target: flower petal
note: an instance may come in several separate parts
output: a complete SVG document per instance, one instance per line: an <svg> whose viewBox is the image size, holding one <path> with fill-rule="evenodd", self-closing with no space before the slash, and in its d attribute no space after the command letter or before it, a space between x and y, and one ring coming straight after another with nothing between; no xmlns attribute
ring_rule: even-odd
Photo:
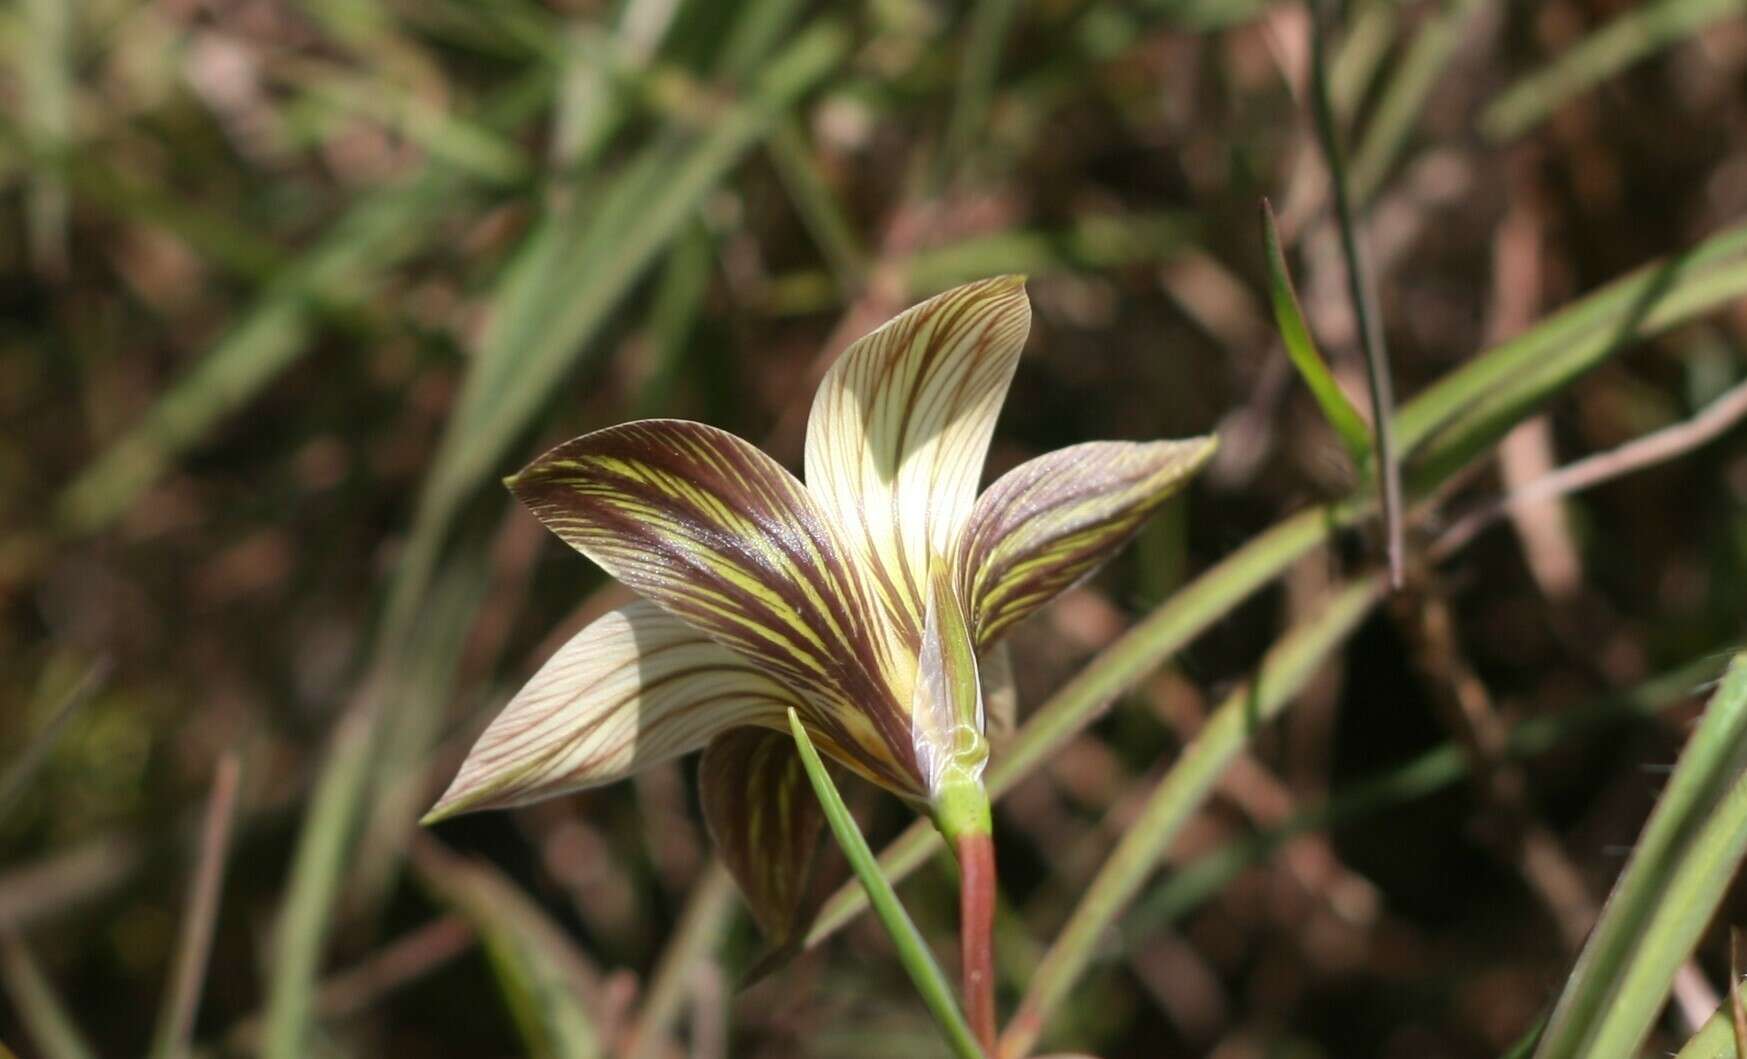
<svg viewBox="0 0 1747 1059"><path fill-rule="evenodd" d="M811 790L792 736L785 732L746 728L718 735L704 752L699 773L699 795L705 822L723 862L740 887L752 914L774 950L782 950L798 939L823 895L813 893L810 882L824 817Z"/></svg>
<svg viewBox="0 0 1747 1059"><path fill-rule="evenodd" d="M832 749L868 777L903 794L917 790L906 709L915 660L879 618L859 571L808 490L770 457L732 434L701 424L675 420L646 420L605 429L573 440L546 453L508 482L514 493L556 534L620 580L800 694L802 715Z"/></svg>
<svg viewBox="0 0 1747 1059"><path fill-rule="evenodd" d="M961 286L915 306L849 347L832 367L818 390L809 420L805 457L806 482L866 568L895 623L913 638L920 633L928 596L929 563L934 555L953 555L961 528L972 510L991 434L1029 329L1030 312L1021 277L1007 276Z"/></svg>
<svg viewBox="0 0 1747 1059"><path fill-rule="evenodd" d="M1000 478L980 497L962 538L958 561L961 589L969 604L979 652L995 642L1011 626L1096 569L1124 545L1150 515L1210 458L1217 442L1211 436L1183 441L1086 443L1059 450L1026 462Z"/></svg>
<svg viewBox="0 0 1747 1059"><path fill-rule="evenodd" d="M538 671L480 736L448 790L426 817L426 823L464 812L522 804L614 781L655 764L703 747L720 732L748 724L781 725L795 696L748 662L652 604L640 601L607 613L577 634Z"/></svg>

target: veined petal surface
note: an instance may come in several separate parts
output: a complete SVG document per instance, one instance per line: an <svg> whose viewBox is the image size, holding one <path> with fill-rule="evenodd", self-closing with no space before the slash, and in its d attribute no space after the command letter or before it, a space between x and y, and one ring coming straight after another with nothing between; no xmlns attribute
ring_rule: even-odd
<svg viewBox="0 0 1747 1059"><path fill-rule="evenodd" d="M427 822L468 811L512 806L618 780L644 768L704 747L720 733L746 724L785 725L787 709L797 697L753 665L651 603L639 601L605 614L576 635L535 674L480 736L446 793L427 817Z"/></svg>
<svg viewBox="0 0 1747 1059"><path fill-rule="evenodd" d="M796 940L813 913L815 898L809 885L824 818L790 734L773 730L745 728L722 734L709 743L699 768L699 796L705 822L720 856L739 887L752 914L773 949L782 950Z"/></svg>
<svg viewBox="0 0 1747 1059"><path fill-rule="evenodd" d="M893 623L914 643L921 632L928 596L929 563L935 554L951 555L976 498L990 438L1030 327L1030 311L1021 276L984 280L954 289L913 307L850 346L828 372L817 393L809 418L805 456L806 483L865 568Z"/></svg>
<svg viewBox="0 0 1747 1059"><path fill-rule="evenodd" d="M596 431L551 450L509 481L510 488L552 531L618 579L799 694L798 710L828 750L867 777L900 793L914 794L919 786L911 751L907 709L915 658L891 633L870 597L865 578L811 494L773 459L742 439L704 424L675 420L645 420Z"/></svg>
<svg viewBox="0 0 1747 1059"><path fill-rule="evenodd" d="M1188 480L1211 456L1217 443L1211 437L1179 441L1084 443L1052 452L1022 464L993 483L978 500L962 538L958 558L959 585L969 606L979 652L994 644L1014 624L1092 572L1128 542L1150 514Z"/></svg>

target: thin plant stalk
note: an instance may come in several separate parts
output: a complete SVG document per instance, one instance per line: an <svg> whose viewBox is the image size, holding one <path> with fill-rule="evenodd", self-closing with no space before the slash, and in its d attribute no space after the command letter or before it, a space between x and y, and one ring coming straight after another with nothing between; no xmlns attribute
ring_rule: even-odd
<svg viewBox="0 0 1747 1059"><path fill-rule="evenodd" d="M789 725L809 779L818 798L831 831L847 857L873 909L895 945L900 960L957 1059L984 1059L985 1054L951 994L951 989L922 936L899 902L891 883L881 871L869 847L843 801L794 709L788 710Z"/></svg>
<svg viewBox="0 0 1747 1059"><path fill-rule="evenodd" d="M956 843L960 873L960 916L962 976L967 1019L986 1053L994 1054L998 1020L995 997L996 978L993 945L994 918L996 907L996 867L992 834L960 835Z"/></svg>
<svg viewBox="0 0 1747 1059"><path fill-rule="evenodd" d="M1329 93L1324 41L1327 0L1311 0L1311 62L1312 102L1320 141L1329 166L1332 195L1345 259L1350 296L1358 323L1369 383L1375 439L1375 468L1386 540L1385 550L1392 588L1400 588L1404 575L1404 521L1401 480L1393 434L1394 398L1381 319L1367 261L1358 234L1349 181Z"/></svg>
<svg viewBox="0 0 1747 1059"><path fill-rule="evenodd" d="M152 1052L153 1059L182 1059L189 1054L190 1038L198 1008L217 920L239 783L240 761L234 750L221 757L217 767L203 825L199 857L193 879L170 988L160 1020Z"/></svg>

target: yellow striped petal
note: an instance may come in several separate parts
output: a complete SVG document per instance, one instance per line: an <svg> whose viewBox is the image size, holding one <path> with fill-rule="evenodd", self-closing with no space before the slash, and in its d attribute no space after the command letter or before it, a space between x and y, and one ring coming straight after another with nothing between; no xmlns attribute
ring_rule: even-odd
<svg viewBox="0 0 1747 1059"><path fill-rule="evenodd" d="M754 666L651 603L639 601L602 616L575 636L538 671L480 736L446 793L426 817L427 822L469 811L522 804L621 779L637 771L706 746L717 734L746 724L784 725L795 696Z"/></svg>
<svg viewBox="0 0 1747 1059"><path fill-rule="evenodd" d="M604 429L573 440L545 454L508 482L512 490L551 530L618 579L799 694L802 715L824 745L869 778L901 793L917 792L907 710L915 658L893 638L871 602L865 580L811 494L772 458L732 434L702 424L675 420L647 420Z"/></svg>
<svg viewBox="0 0 1747 1059"><path fill-rule="evenodd" d="M706 824L723 862L740 887L753 916L774 951L781 952L797 940L816 909L819 896L810 885L824 817L808 781L790 733L748 728L726 733L714 739L704 753L699 772L699 798Z"/></svg>
<svg viewBox="0 0 1747 1059"><path fill-rule="evenodd" d="M995 482L979 499L961 540L958 559L959 583L970 608L979 652L986 649L1016 623L1092 572L1125 545L1153 511L1187 481L1212 456L1216 443L1212 436L1181 441L1087 443L1062 449L1024 463Z"/></svg>
<svg viewBox="0 0 1747 1059"><path fill-rule="evenodd" d="M929 562L934 554L953 555L960 532L974 504L991 435L1029 329L1030 312L1021 277L1008 276L962 286L917 305L850 346L823 379L810 414L805 455L806 482L866 569L894 624L913 642L921 631L928 595Z"/></svg>

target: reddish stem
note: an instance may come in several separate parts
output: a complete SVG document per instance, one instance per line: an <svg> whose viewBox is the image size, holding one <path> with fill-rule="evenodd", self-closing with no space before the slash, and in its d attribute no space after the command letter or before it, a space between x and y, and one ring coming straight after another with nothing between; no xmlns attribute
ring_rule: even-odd
<svg viewBox="0 0 1747 1059"><path fill-rule="evenodd" d="M992 835L984 834L961 834L956 842L961 876L961 905L960 914L964 1001L967 1020L988 1056L995 1056L997 1023L994 987L993 931L996 885L996 871Z"/></svg>

